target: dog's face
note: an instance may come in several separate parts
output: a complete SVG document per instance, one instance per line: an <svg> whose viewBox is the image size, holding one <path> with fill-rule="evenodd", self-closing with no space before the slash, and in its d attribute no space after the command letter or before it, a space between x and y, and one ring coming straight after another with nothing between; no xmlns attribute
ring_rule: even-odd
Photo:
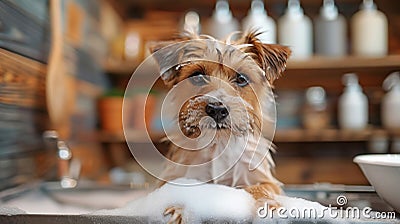
<svg viewBox="0 0 400 224"><path fill-rule="evenodd" d="M186 136L194 138L199 137L201 130L216 129L219 135L239 135L261 129L261 109L258 100L256 91L262 92L264 81L257 70L252 71L251 67L243 66L239 72L234 69L219 63L200 60L182 67L178 78L190 81L186 84L194 89L198 89L197 94L186 101L179 110L179 123L181 130ZM209 117L213 119L203 119Z"/></svg>
<svg viewBox="0 0 400 224"><path fill-rule="evenodd" d="M251 33L234 42L229 41L223 43L208 37L186 37L177 41L186 41L179 44L172 42L160 42L151 49L154 52L168 45L166 52L155 57L162 70L162 78L168 87L180 85L179 94L176 94L174 100L182 102L179 109L178 120L180 129L185 136L191 138L196 138L200 136L202 131L213 130L220 136L240 136L246 133L261 133L263 129L268 129L265 121L271 120L271 102L273 102L273 96L269 90L274 80L278 78L285 68L290 51L287 47L276 45L263 44L259 42L255 33ZM191 95L187 92L196 93Z"/></svg>

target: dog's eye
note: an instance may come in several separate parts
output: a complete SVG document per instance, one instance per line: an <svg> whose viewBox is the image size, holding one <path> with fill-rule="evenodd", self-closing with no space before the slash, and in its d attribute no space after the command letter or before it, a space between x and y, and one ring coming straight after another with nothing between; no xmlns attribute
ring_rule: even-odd
<svg viewBox="0 0 400 224"><path fill-rule="evenodd" d="M242 74L238 73L236 77L236 78L235 82L238 86L243 87L249 84L249 80L247 76L244 74Z"/></svg>
<svg viewBox="0 0 400 224"><path fill-rule="evenodd" d="M200 86L207 84L207 81L209 81L209 78L205 75L200 72L194 72L193 74L189 76L189 79L193 85Z"/></svg>

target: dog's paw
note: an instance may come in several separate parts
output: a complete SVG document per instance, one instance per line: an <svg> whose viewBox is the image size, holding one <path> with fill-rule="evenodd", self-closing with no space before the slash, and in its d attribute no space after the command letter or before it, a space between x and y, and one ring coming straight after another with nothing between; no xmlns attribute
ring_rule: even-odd
<svg viewBox="0 0 400 224"><path fill-rule="evenodd" d="M184 224L182 217L183 212L183 208L174 206L169 206L171 207L167 207L164 212L164 216L171 215L171 216L168 222L166 223L171 224Z"/></svg>
<svg viewBox="0 0 400 224"><path fill-rule="evenodd" d="M279 203L279 202L272 198L258 198L260 199L256 200L256 208L263 207L265 207L270 210L275 210L283 206Z"/></svg>

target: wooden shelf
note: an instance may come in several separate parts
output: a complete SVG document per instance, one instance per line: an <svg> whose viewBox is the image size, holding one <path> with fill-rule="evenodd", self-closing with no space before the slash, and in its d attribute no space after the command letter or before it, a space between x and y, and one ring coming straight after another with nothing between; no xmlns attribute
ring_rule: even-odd
<svg viewBox="0 0 400 224"><path fill-rule="evenodd" d="M107 73L115 75L132 75L135 70L140 63L139 63L136 61L131 61L133 62L127 61L108 60L104 63L103 68Z"/></svg>
<svg viewBox="0 0 400 224"><path fill-rule="evenodd" d="M389 67L400 68L400 55L388 55L388 56L376 58L368 57L363 57L349 56L337 58L315 56L309 59L303 60L295 60L291 59L288 61L287 68L289 70L310 70L333 69L353 69L362 68L366 69L371 68L382 68ZM110 60L105 63L104 68L107 73L119 75L131 75L140 63L136 62L121 62Z"/></svg>
<svg viewBox="0 0 400 224"><path fill-rule="evenodd" d="M305 142L360 142L367 141L375 137L385 137L389 138L394 137L400 137L400 131L389 131L382 129L369 128L364 130L357 131L334 129L313 130L301 129L287 129L277 130L274 138L274 142L286 143ZM97 139L101 142L106 143L124 143L126 139L123 132L113 132L99 131ZM127 138L130 142L141 143L147 143L147 132L140 130L133 130ZM164 134L155 132L150 137L153 142L159 142L164 136Z"/></svg>
<svg viewBox="0 0 400 224"><path fill-rule="evenodd" d="M126 138L124 132L117 132L99 131L97 135L97 138L100 142L105 143L125 143L127 138L129 142L142 143L148 143L148 136L145 130L131 130ZM162 137L164 137L164 135L160 133L153 133L150 135L150 139L155 142L159 142Z"/></svg>
<svg viewBox="0 0 400 224"><path fill-rule="evenodd" d="M393 133L391 133L382 129L374 129L370 128L372 129L368 129L357 131L348 130L332 129L314 130L300 129L276 130L274 141L277 142L358 142L367 141L374 137L380 136L387 137Z"/></svg>
<svg viewBox="0 0 400 224"><path fill-rule="evenodd" d="M387 55L389 56L375 58L371 57L363 57L349 56L337 58L321 57L315 56L310 59L302 60L291 60L289 59L287 67L288 70L313 69L330 69L365 68L390 67L396 67L400 68L400 55Z"/></svg>

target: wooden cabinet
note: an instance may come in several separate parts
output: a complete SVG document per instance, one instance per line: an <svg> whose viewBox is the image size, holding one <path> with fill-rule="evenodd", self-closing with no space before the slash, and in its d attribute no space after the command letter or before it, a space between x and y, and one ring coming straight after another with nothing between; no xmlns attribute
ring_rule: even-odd
<svg viewBox="0 0 400 224"><path fill-rule="evenodd" d="M278 153L274 156L277 164L276 174L280 180L286 183L303 183L326 182L352 184L364 184L368 183L352 159L356 154L367 153L371 143L377 139L387 139L387 145L400 136L397 131L388 131L383 129L380 124L380 101L384 93L381 87L383 80L389 73L400 69L400 3L388 0L376 0L379 9L387 14L389 22L389 55L378 58L357 57L350 55L339 58L330 58L315 56L309 59L296 61L292 60L288 61L287 70L281 78L275 82L275 91L294 91L298 94L303 94L306 89L312 86L322 86L329 94L332 107L333 121L328 128L321 130L304 130L301 125L287 129L277 129L275 136L275 141L278 147ZM355 72L359 76L360 82L369 98L370 106L370 126L365 130L352 132L340 130L336 124L337 99L344 88L341 79L342 75L349 72ZM158 8L179 15L190 6L196 8L203 18L209 17L214 1L193 1L177 6L173 6L159 2ZM114 80L128 80L136 65L128 63L108 64L105 68ZM336 0L337 4L341 13L345 15L348 26L350 17L359 9L360 0ZM286 7L287 1L280 0L266 1L267 12L275 19L281 15ZM240 19L245 16L250 5L248 1L230 1L233 14ZM323 1L314 0L301 1L307 15L314 19ZM151 10L153 6L149 3L142 3L143 9ZM107 134L101 133L102 141L109 141ZM140 141L140 136L127 136L134 141ZM127 13L129 6L120 12Z"/></svg>
<svg viewBox="0 0 400 224"><path fill-rule="evenodd" d="M389 145L391 140L400 136L399 132L386 130L379 126L371 124L368 129L360 131L343 131L334 126L327 129L319 130L309 130L299 127L287 129L277 129L274 140L278 147L278 151L274 156L277 164L276 175L283 183L298 184L320 182L328 182L342 184L368 184L357 165L352 162L352 158L357 154L368 153L369 144L376 138L383 137ZM383 93L380 86L383 80L390 71L400 70L400 55L390 55L382 58L364 58L349 56L345 58L326 58L316 57L303 61L290 61L284 76L276 82L276 90L290 91L295 90L301 93L308 87L317 85L325 87L329 92L337 97L342 91L341 77L343 73L353 71L359 74L361 82L368 93L378 91L382 97ZM121 78L124 74L129 77L132 69L132 65L125 65L115 69L110 65L109 72ZM125 140L122 135L114 135L101 132L101 139L106 142L121 142ZM127 136L128 140L142 142L140 134L132 136Z"/></svg>

